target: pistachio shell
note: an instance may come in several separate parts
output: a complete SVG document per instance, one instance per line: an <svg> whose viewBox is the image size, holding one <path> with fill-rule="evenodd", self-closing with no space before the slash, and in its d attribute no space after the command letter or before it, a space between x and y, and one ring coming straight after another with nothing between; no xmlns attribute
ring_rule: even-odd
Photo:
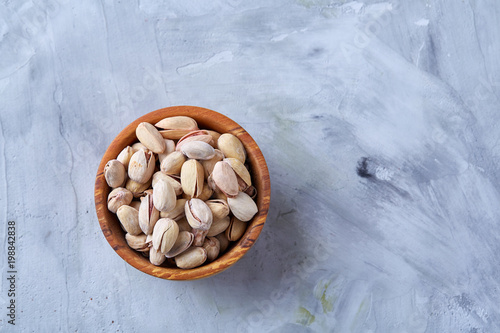
<svg viewBox="0 0 500 333"><path fill-rule="evenodd" d="M205 178L206 179L208 179L209 175L213 172L214 167L217 162L222 161L224 157L223 153L219 150L218 149L214 149L214 155L211 159L207 160L204 160L200 161L200 162L204 168Z"/></svg>
<svg viewBox="0 0 500 333"><path fill-rule="evenodd" d="M141 143L139 142L134 143L131 147L134 151L134 153L142 149L146 151L150 150L149 149Z"/></svg>
<svg viewBox="0 0 500 333"><path fill-rule="evenodd" d="M237 195L239 190L237 178L235 173L231 167L228 163L224 161L220 161L215 164L212 174L212 179L215 184L226 196L231 197Z"/></svg>
<svg viewBox="0 0 500 333"><path fill-rule="evenodd" d="M137 198L143 195L145 190L147 190L151 185L151 179L144 183L143 184L135 181L131 179L128 179L125 186L129 191L131 191L134 197Z"/></svg>
<svg viewBox="0 0 500 333"><path fill-rule="evenodd" d="M139 221L138 217L139 213L138 210L128 205L122 205L117 211L117 216L124 230L128 233L132 235L138 235L142 233L142 231L139 226Z"/></svg>
<svg viewBox="0 0 500 333"><path fill-rule="evenodd" d="M191 141L183 144L180 150L185 155L189 158L193 159L204 160L209 160L215 156L215 152L213 147L207 143L202 141Z"/></svg>
<svg viewBox="0 0 500 333"><path fill-rule="evenodd" d="M185 206L186 199L178 199L177 198L175 208L167 212L163 211L160 211L160 217L163 218L169 218L174 220L177 221L184 217L185 217L185 210L184 206Z"/></svg>
<svg viewBox="0 0 500 333"><path fill-rule="evenodd" d="M171 258L176 256L188 249L191 245L194 239L194 235L190 232L186 231L181 231L178 236L173 246L165 255L167 258Z"/></svg>
<svg viewBox="0 0 500 333"><path fill-rule="evenodd" d="M152 152L141 149L135 153L133 155L130 160L128 170L128 174L129 178L139 183L146 183L151 177L154 171L155 167L155 158Z"/></svg>
<svg viewBox="0 0 500 333"><path fill-rule="evenodd" d="M187 220L190 225L193 229L192 231L195 237L194 244L196 246L201 246L206 235L211 226L213 219L212 213L210 209L202 200L194 198L190 200L186 201L185 208L185 212Z"/></svg>
<svg viewBox="0 0 500 333"><path fill-rule="evenodd" d="M228 163L234 171L238 177L240 177L244 182L247 186L245 188L252 185L251 177L249 172L247 168L245 166L239 159L233 158L225 158L224 161Z"/></svg>
<svg viewBox="0 0 500 333"><path fill-rule="evenodd" d="M188 195L192 197L197 197L201 194L203 190L203 186L204 174L202 165L196 160L190 159L183 164L181 170L181 183L183 191Z"/></svg>
<svg viewBox="0 0 500 333"><path fill-rule="evenodd" d="M178 267L184 269L189 269L194 268L199 266L205 262L207 258L207 254L206 250L202 247L191 247L182 253L175 257L175 262Z"/></svg>
<svg viewBox="0 0 500 333"><path fill-rule="evenodd" d="M230 223L230 218L231 217L227 216L223 218L218 220L214 220L206 236L215 236L224 232L228 227Z"/></svg>
<svg viewBox="0 0 500 333"><path fill-rule="evenodd" d="M253 186L249 186L244 192L251 197L251 198L255 200L255 199L257 195L257 189Z"/></svg>
<svg viewBox="0 0 500 333"><path fill-rule="evenodd" d="M161 253L162 252L153 248L150 248L149 255L150 262L154 265L158 266L162 264L166 259L165 255Z"/></svg>
<svg viewBox="0 0 500 333"><path fill-rule="evenodd" d="M179 229L177 224L174 220L167 218L159 219L155 225L152 236L152 244L154 249L159 250L163 254L167 253L174 245L179 233Z"/></svg>
<svg viewBox="0 0 500 333"><path fill-rule="evenodd" d="M171 117L168 117L163 119L155 124L156 127L168 130L169 129L178 129L193 130L197 130L198 128L197 122L193 118L185 116L175 116Z"/></svg>
<svg viewBox="0 0 500 333"><path fill-rule="evenodd" d="M121 162L124 166L126 170L127 169L131 157L135 152L135 151L132 147L128 146L121 151L117 157L117 160Z"/></svg>
<svg viewBox="0 0 500 333"><path fill-rule="evenodd" d="M159 211L169 212L175 208L176 202L176 194L174 189L172 185L167 181L162 179L158 181L153 189L153 201L155 208Z"/></svg>
<svg viewBox="0 0 500 333"><path fill-rule="evenodd" d="M139 251L149 251L149 248L146 242L146 235L141 233L142 234L136 235L132 235L128 233L124 235L127 242L127 244L133 249Z"/></svg>
<svg viewBox="0 0 500 333"><path fill-rule="evenodd" d="M219 137L218 142L218 147L223 153L226 158L235 158L239 160L244 163L246 159L246 152L244 147L240 140L235 136L229 133L224 133Z"/></svg>
<svg viewBox="0 0 500 333"><path fill-rule="evenodd" d="M180 151L183 145L188 142L195 141L202 141L210 144L213 140L211 136L209 135L207 131L203 130L198 130L196 131L192 131L188 133L178 140L176 147L176 151Z"/></svg>
<svg viewBox="0 0 500 333"><path fill-rule="evenodd" d="M127 173L125 168L123 164L118 160L114 159L107 162L104 168L104 175L107 183L110 187L114 188L119 187L124 185Z"/></svg>
<svg viewBox="0 0 500 333"><path fill-rule="evenodd" d="M145 196L141 198L141 204L139 210L139 225L142 231L147 235L152 233L154 226L159 218L159 211L154 207L152 194L150 192L146 192Z"/></svg>
<svg viewBox="0 0 500 333"><path fill-rule="evenodd" d="M134 208L138 211L140 206L140 201L134 200L128 205Z"/></svg>
<svg viewBox="0 0 500 333"><path fill-rule="evenodd" d="M207 183L205 183L204 182L202 191L201 193L197 198L203 201L205 201L209 199L212 195L213 194L213 190L209 187ZM183 196L184 198L188 200L193 198L193 197L184 193Z"/></svg>
<svg viewBox="0 0 500 333"><path fill-rule="evenodd" d="M216 221L225 218L229 213L230 212L229 207L226 200L221 199L213 199L205 201L205 202L212 212L213 217L213 221Z"/></svg>
<svg viewBox="0 0 500 333"><path fill-rule="evenodd" d="M161 163L160 167L161 168L159 169L167 174L179 175L182 167L186 160L186 159L185 155L181 152L179 151L175 151L166 156Z"/></svg>
<svg viewBox="0 0 500 333"><path fill-rule="evenodd" d="M210 262L214 260L218 257L220 249L220 244L218 239L214 237L206 237L202 246L206 251L207 253L207 262Z"/></svg>
<svg viewBox="0 0 500 333"><path fill-rule="evenodd" d="M108 208L111 212L116 213L119 208L123 205L129 205L132 201L133 197L132 193L128 190L124 188L120 187L113 189L110 193L109 193L107 202Z"/></svg>
<svg viewBox="0 0 500 333"><path fill-rule="evenodd" d="M232 217L229 225L225 232L225 236L227 237L229 241L236 241L241 238L241 237L244 233L247 227L246 223L241 221L235 217Z"/></svg>
<svg viewBox="0 0 500 333"><path fill-rule="evenodd" d="M158 154L158 159L160 163L161 164L164 158L167 156L171 153L175 151L175 143L173 140L167 139L162 139L165 141L165 145L166 147L164 152L160 154Z"/></svg>
<svg viewBox="0 0 500 333"><path fill-rule="evenodd" d="M152 187L154 188L156 184L159 180L163 180L169 182L172 187L173 187L176 194L176 196L181 195L183 192L179 177L178 177L174 175L169 175L161 171L159 171L154 174L153 173L152 182Z"/></svg>
<svg viewBox="0 0 500 333"><path fill-rule="evenodd" d="M252 219L254 215L258 212L258 208L256 204L249 195L243 192L239 192L237 196L232 198L228 197L227 201L230 209L234 216L240 220L246 222Z"/></svg>
<svg viewBox="0 0 500 333"><path fill-rule="evenodd" d="M139 141L150 150L156 154L160 154L164 152L166 148L165 142L162 136L156 128L151 124L146 122L142 122L137 126L136 131L136 135Z"/></svg>
<svg viewBox="0 0 500 333"><path fill-rule="evenodd" d="M159 132L162 136L165 139L178 140L184 136L192 131L193 130L179 129L173 129L169 130L160 130Z"/></svg>
<svg viewBox="0 0 500 333"><path fill-rule="evenodd" d="M221 253L225 252L229 245L229 241L226 236L225 233L222 233L215 236L219 241L220 245L220 253Z"/></svg>
<svg viewBox="0 0 500 333"><path fill-rule="evenodd" d="M212 130L206 130L211 137L212 135L212 140L214 141L210 144L215 148L217 148L217 144L218 140L221 135L220 133Z"/></svg>
<svg viewBox="0 0 500 333"><path fill-rule="evenodd" d="M179 228L180 231L187 231L191 232L192 230L192 228L189 224L185 215L177 221Z"/></svg>

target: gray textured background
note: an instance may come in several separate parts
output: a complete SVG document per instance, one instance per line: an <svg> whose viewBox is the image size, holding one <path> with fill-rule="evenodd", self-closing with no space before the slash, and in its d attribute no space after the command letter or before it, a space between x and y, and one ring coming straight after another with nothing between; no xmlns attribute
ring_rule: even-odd
<svg viewBox="0 0 500 333"><path fill-rule="evenodd" d="M331 0L261 1L224 0L210 1L83 1L56 0L0 1L0 209L2 249L6 248L6 221L17 222L17 327L7 325L7 257L1 256L0 331L5 332L378 332L496 332L500 330L500 299L499 184L500 4L496 1L340 1ZM93 201L94 178L102 153L122 128L141 115L162 107L187 104L212 108L236 120L254 137L266 157L272 180L272 203L267 223L256 245L235 266L218 276L194 282L165 281L143 274L122 261L109 246L99 228Z"/></svg>

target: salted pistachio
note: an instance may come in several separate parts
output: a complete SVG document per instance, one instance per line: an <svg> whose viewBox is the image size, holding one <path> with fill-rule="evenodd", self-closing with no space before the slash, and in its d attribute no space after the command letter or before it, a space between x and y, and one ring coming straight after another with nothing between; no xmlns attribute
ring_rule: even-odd
<svg viewBox="0 0 500 333"><path fill-rule="evenodd" d="M162 136L165 139L178 140L184 136L192 131L193 130L187 129L171 129L167 130L160 130L159 132Z"/></svg>
<svg viewBox="0 0 500 333"><path fill-rule="evenodd" d="M204 169L205 179L208 179L209 175L213 172L214 167L217 162L221 161L225 158L224 157L223 153L219 150L218 149L214 149L214 155L211 159L205 160L201 160L200 162L202 165Z"/></svg>
<svg viewBox="0 0 500 333"><path fill-rule="evenodd" d="M174 189L172 185L167 180L161 179L156 182L153 188L153 201L155 208L159 211L164 212L168 212L174 209L176 204L176 194Z"/></svg>
<svg viewBox="0 0 500 333"><path fill-rule="evenodd" d="M241 141L235 136L229 133L224 133L219 137L218 142L218 147L223 153L226 158L235 158L239 160L244 163L246 159L246 152L244 147Z"/></svg>
<svg viewBox="0 0 500 333"><path fill-rule="evenodd" d="M224 232L228 227L230 223L230 218L231 217L227 216L223 218L216 220L213 221L211 226L208 232L207 231L207 236L215 236Z"/></svg>
<svg viewBox="0 0 500 333"><path fill-rule="evenodd" d="M164 254L162 254L160 250L155 249L152 247L151 249L150 247L149 256L150 262L154 265L158 266L164 263L167 258L166 258Z"/></svg>
<svg viewBox="0 0 500 333"><path fill-rule="evenodd" d="M257 189L253 186L249 186L244 192L248 195L249 195L254 201L257 195Z"/></svg>
<svg viewBox="0 0 500 333"><path fill-rule="evenodd" d="M145 191L145 196L141 198L141 204L139 210L139 224L142 231L147 235L151 234L153 230L154 226L157 222L159 218L159 211L154 207L153 200L153 194L149 191Z"/></svg>
<svg viewBox="0 0 500 333"><path fill-rule="evenodd" d="M138 210L128 205L122 205L117 211L117 216L124 230L128 233L132 235L138 235L143 232L139 226L139 221L138 217L139 213Z"/></svg>
<svg viewBox="0 0 500 333"><path fill-rule="evenodd" d="M131 147L134 151L134 153L142 149L146 151L150 150L149 149L141 143L139 142L134 143Z"/></svg>
<svg viewBox="0 0 500 333"><path fill-rule="evenodd" d="M207 143L202 141L191 141L183 144L180 150L183 154L192 159L203 160L209 160L215 156L215 152L213 147Z"/></svg>
<svg viewBox="0 0 500 333"><path fill-rule="evenodd" d="M146 183L151 177L155 169L155 158L153 152L149 151L145 151L144 149L140 149L140 150L134 153L130 160L128 170L128 174L129 178L139 183Z"/></svg>
<svg viewBox="0 0 500 333"><path fill-rule="evenodd" d="M241 238L241 237L244 233L247 227L247 223L241 221L235 217L233 216L230 221L230 223L228 227L225 232L225 236L227 237L229 241L236 241Z"/></svg>
<svg viewBox="0 0 500 333"><path fill-rule="evenodd" d="M125 236L127 243L132 249L143 252L145 251L149 251L149 247L146 243L146 236L145 234L133 235L129 233L126 233Z"/></svg>
<svg viewBox="0 0 500 333"><path fill-rule="evenodd" d="M160 217L163 218L169 218L174 220L177 221L184 217L185 215L185 210L184 206L185 206L186 199L180 198L182 199L177 199L176 202L175 206L172 210L168 211L160 211Z"/></svg>
<svg viewBox="0 0 500 333"><path fill-rule="evenodd" d="M180 151L183 145L188 142L195 141L200 141L205 142L209 144L213 141L212 137L209 135L207 131L203 130L196 130L198 131L193 131L188 133L178 140L178 141L176 145L176 151Z"/></svg>
<svg viewBox="0 0 500 333"><path fill-rule="evenodd" d="M208 134L212 136L213 143L209 143L215 148L217 148L217 144L218 140L221 135L220 133L212 130L205 130L209 133Z"/></svg>
<svg viewBox="0 0 500 333"><path fill-rule="evenodd" d="M174 116L168 117L163 119L155 124L156 127L167 130L170 129L182 129L189 130L193 131L198 129L198 125L196 121L192 118L187 116Z"/></svg>
<svg viewBox="0 0 500 333"><path fill-rule="evenodd" d="M237 178L235 173L231 167L226 161L220 161L215 164L213 171L211 175L213 181L217 188L221 190L226 196L231 197L238 195L239 188Z"/></svg>
<svg viewBox="0 0 500 333"><path fill-rule="evenodd" d="M137 126L136 131L136 135L139 141L150 150L156 154L160 154L164 152L166 148L164 139L155 126L147 122L142 122Z"/></svg>
<svg viewBox="0 0 500 333"><path fill-rule="evenodd" d="M167 252L166 251L165 255L167 258L171 258L176 256L188 249L191 245L194 239L194 235L191 232L187 231L180 231L176 240L174 244L171 249Z"/></svg>
<svg viewBox="0 0 500 333"><path fill-rule="evenodd" d="M197 267L201 265L206 261L207 257L207 251L202 247L193 246L188 249L182 253L175 257L175 262L178 267L184 269L189 269Z"/></svg>
<svg viewBox="0 0 500 333"><path fill-rule="evenodd" d="M204 174L203 167L197 160L191 159L185 162L182 166L180 175L181 179L181 183L183 191L188 195L192 197L197 197L203 192Z"/></svg>
<svg viewBox="0 0 500 333"><path fill-rule="evenodd" d="M169 175L161 171L157 171L157 172L153 174L152 181L152 187L154 188L157 182L161 180L163 180L169 182L170 184L174 189L176 196L181 195L183 192L179 177L174 175Z"/></svg>
<svg viewBox="0 0 500 333"><path fill-rule="evenodd" d="M164 158L160 165L160 170L166 173L167 174L179 175L181 171L181 169L186 160L185 156L182 152L178 151L174 151L168 155Z"/></svg>
<svg viewBox="0 0 500 333"><path fill-rule="evenodd" d="M195 237L194 244L196 246L201 246L206 235L211 226L213 220L213 216L211 211L209 207L203 201L199 199L193 198L193 199L186 201L185 208L186 219L190 225L193 229L192 231Z"/></svg>
<svg viewBox="0 0 500 333"><path fill-rule="evenodd" d="M210 188L206 182L205 184L204 182L202 191L201 193L197 198L203 201L205 201L209 199L212 196L213 192L212 188ZM188 195L185 193L184 192L183 197L188 200L192 198L192 196Z"/></svg>
<svg viewBox="0 0 500 333"><path fill-rule="evenodd" d="M108 161L104 168L104 175L107 183L110 187L114 188L119 187L124 185L127 173L125 168L123 164L119 161L115 159Z"/></svg>
<svg viewBox="0 0 500 333"><path fill-rule="evenodd" d="M124 205L129 205L132 201L133 197L132 193L128 190L124 188L120 187L118 187L111 191L108 196L107 203L108 208L111 212L116 213L119 208Z"/></svg>
<svg viewBox="0 0 500 333"><path fill-rule="evenodd" d="M217 258L219 254L220 248L220 243L218 239L214 237L206 237L202 246L206 251L207 253L207 262L211 262Z"/></svg>
<svg viewBox="0 0 500 333"><path fill-rule="evenodd" d="M152 235L152 244L154 249L159 250L163 254L167 253L174 245L179 234L179 229L177 224L174 220L167 218L162 218L157 221L154 227Z"/></svg>
<svg viewBox="0 0 500 333"><path fill-rule="evenodd" d="M214 237L217 238L219 240L220 246L220 253L221 253L225 252L229 245L229 241L224 232L219 234Z"/></svg>
<svg viewBox="0 0 500 333"><path fill-rule="evenodd" d="M140 206L141 202L136 200L134 200L128 205L134 208L138 211Z"/></svg>
<svg viewBox="0 0 500 333"><path fill-rule="evenodd" d="M143 195L146 190L151 186L151 179L150 179L145 183L140 183L135 181L131 179L128 179L125 186L129 191L131 191L134 197L137 198Z"/></svg>
<svg viewBox="0 0 500 333"><path fill-rule="evenodd" d="M230 209L234 216L240 220L246 222L252 219L254 215L258 212L258 208L256 204L249 195L243 192L239 192L237 196L233 197L228 197L227 201Z"/></svg>
<svg viewBox="0 0 500 333"><path fill-rule="evenodd" d="M186 217L184 213L184 216L178 220L176 221L179 227L179 230L182 231L187 231L191 232L192 230L192 228L188 222Z"/></svg>
<svg viewBox="0 0 500 333"><path fill-rule="evenodd" d="M229 213L230 212L229 207L226 200L220 199L212 199L205 201L205 202L212 212L214 222L221 219L225 218Z"/></svg>
<svg viewBox="0 0 500 333"><path fill-rule="evenodd" d="M116 159L122 163L127 170L128 166L130 159L135 152L135 151L131 146L127 146L120 152Z"/></svg>
<svg viewBox="0 0 500 333"><path fill-rule="evenodd" d="M247 168L245 166L239 159L233 158L225 158L224 161L228 163L231 167L237 176L239 185L241 179L244 183L240 185L240 190L243 190L247 188L252 185L251 177L249 172Z"/></svg>
<svg viewBox="0 0 500 333"><path fill-rule="evenodd" d="M171 153L175 151L175 143L173 140L167 139L162 139L165 141L165 145L166 147L164 152L157 155L161 166L163 159Z"/></svg>

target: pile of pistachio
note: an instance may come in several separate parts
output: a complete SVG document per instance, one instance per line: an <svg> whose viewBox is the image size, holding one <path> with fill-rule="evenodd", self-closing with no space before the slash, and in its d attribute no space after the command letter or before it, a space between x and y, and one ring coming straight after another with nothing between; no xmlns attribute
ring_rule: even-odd
<svg viewBox="0 0 500 333"><path fill-rule="evenodd" d="M136 136L139 142L127 147L121 151L117 158L109 161L104 168L104 174L107 184L113 189L108 196L108 209L117 215L122 227L126 233L125 237L129 246L149 257L150 262L155 265L165 264L185 269L193 268L214 260L228 248L230 242L236 241L244 234L247 224L259 210L255 202L256 190L252 185L249 169L245 164L246 152L240 140L232 134L227 133L223 134L210 130L200 130L196 121L190 117L176 116L166 118L153 125L146 122L140 123L136 129Z"/></svg>

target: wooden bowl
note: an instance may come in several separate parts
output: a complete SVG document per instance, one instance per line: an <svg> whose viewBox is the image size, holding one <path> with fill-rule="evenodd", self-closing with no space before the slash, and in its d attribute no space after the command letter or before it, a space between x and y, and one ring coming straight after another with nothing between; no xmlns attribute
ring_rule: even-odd
<svg viewBox="0 0 500 333"><path fill-rule="evenodd" d="M253 245L257 239L265 223L270 203L270 178L266 163L261 151L250 135L239 125L229 118L217 112L203 108L191 106L175 106L157 110L140 117L121 131L108 147L102 159L97 172L95 184L95 204L98 219L103 233L109 243L119 256L132 266L143 272L160 278L174 280L190 280L204 278L221 272L228 268L241 258ZM164 118L173 116L189 116L197 121L200 129L210 129L222 133L230 133L236 136L243 144L247 152L247 161L250 165L253 184L257 190L256 201L259 211L249 223L246 231L239 241L233 243L222 256L210 263L193 269L184 269L156 266L150 263L148 259L128 246L125 239L125 234L116 215L107 210L107 199L110 189L105 180L103 169L108 161L115 158L125 147L137 141L135 130L139 123L146 122L154 124Z"/></svg>

